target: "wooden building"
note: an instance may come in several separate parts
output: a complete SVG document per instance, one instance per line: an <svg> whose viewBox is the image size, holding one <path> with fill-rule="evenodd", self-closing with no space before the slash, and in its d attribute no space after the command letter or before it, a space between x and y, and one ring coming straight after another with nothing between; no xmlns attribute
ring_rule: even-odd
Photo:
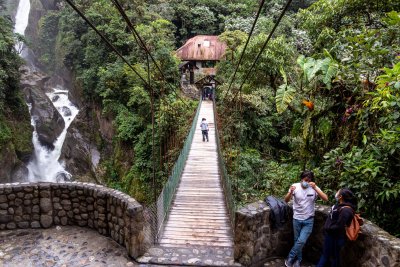
<svg viewBox="0 0 400 267"><path fill-rule="evenodd" d="M218 36L199 35L190 39L181 47L176 52L177 56L183 61L179 66L181 71L183 81L187 81L193 84L197 81L207 76L214 77L216 73L215 64L225 58L226 44L218 39Z"/></svg>

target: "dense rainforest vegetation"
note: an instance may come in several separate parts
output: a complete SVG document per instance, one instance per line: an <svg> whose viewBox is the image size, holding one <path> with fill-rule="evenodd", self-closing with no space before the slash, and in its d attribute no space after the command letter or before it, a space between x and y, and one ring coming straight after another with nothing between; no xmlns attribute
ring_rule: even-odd
<svg viewBox="0 0 400 267"><path fill-rule="evenodd" d="M186 136L196 109L196 101L180 96L179 89L178 59L172 53L175 49L174 31L175 27L171 22L160 16L143 1L122 1L127 14L132 20L140 36L145 42L157 65L149 59L136 41L136 37L128 29L125 22L111 1L75 1L76 5L85 15L128 61L135 70L146 82L132 71L69 6L65 6L54 12L50 12L40 21L39 42L35 48L41 56L38 61L49 71L65 67L75 74L77 86L82 87L83 97L88 104L89 110L100 109L104 115L112 118L115 132L110 150L99 135L97 138L99 147L104 147L103 158L98 175L110 186L128 193L141 202L150 203L159 193L170 172Z"/></svg>
<svg viewBox="0 0 400 267"><path fill-rule="evenodd" d="M189 38L199 34L219 35L228 45L226 60L219 62L217 79L221 84L217 91L219 118L220 137L236 200L239 205L261 199L270 194L283 196L291 183L296 182L301 169L310 169L315 172L317 184L334 199L333 195L339 187L350 187L359 198L359 208L362 214L393 234L400 235L397 223L400 217L400 93L400 7L398 1L336 0L305 1L299 0L293 2L249 77L241 87L243 78L277 20L286 1L278 0L266 1L233 85L229 85L258 8L258 1L173 0L169 1L156 0L120 1L164 73L165 80L150 60L151 87L147 87L101 40L64 1L59 1L57 10L49 12L41 19L38 40L32 45L39 56L40 64L50 72L66 67L76 76L76 85L81 88L89 113L98 108L113 119L115 131L111 152L99 135L96 141L107 153L99 175L107 180L108 185L129 193L140 201L149 202L153 199L153 168L155 168L156 186L159 190L165 180L190 125L190 120L196 107L196 101L184 98L185 103L174 93L179 84L178 61L172 52ZM110 0L75 0L74 2L127 59L142 76L147 78L147 59ZM0 125L8 109L21 104L15 92L18 85L18 62L12 43L11 22L1 18L0 57ZM1 126L0 143L9 138L10 132ZM156 121L153 135L151 110Z"/></svg>
<svg viewBox="0 0 400 267"><path fill-rule="evenodd" d="M19 82L20 74L18 70L22 63L22 61L18 55L14 46L16 40L22 40L22 36L14 36L12 32L13 26L11 20L6 15L4 2L0 1L0 153L0 165L12 161L18 157L23 158L26 153L30 153L32 149L31 137L32 133L28 109L24 101L21 93L19 89Z"/></svg>
<svg viewBox="0 0 400 267"><path fill-rule="evenodd" d="M263 198L270 194L283 196L292 182L298 181L299 172L305 168L315 171L317 184L330 195L331 201L337 189L347 187L355 192L359 200L359 208L362 214L394 234L400 235L397 223L400 215L400 144L400 93L400 7L398 1L337 1L321 0L298 12L289 12L282 22L257 63L252 73L240 89L243 78L263 44L281 10L275 6L260 19L256 33L251 40L233 86L228 90L233 71L244 45L247 28L239 24L224 30L220 37L228 43L231 53L227 60L219 65L219 78L226 83L219 90L219 109L221 113L233 115L221 117L222 130L221 137L225 145L225 157L232 175L237 200L241 203ZM279 6L283 7L284 1L273 1Z"/></svg>

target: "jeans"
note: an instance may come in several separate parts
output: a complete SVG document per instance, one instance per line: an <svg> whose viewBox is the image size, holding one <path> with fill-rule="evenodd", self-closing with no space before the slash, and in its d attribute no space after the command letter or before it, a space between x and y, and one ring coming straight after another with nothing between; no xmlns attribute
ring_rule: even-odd
<svg viewBox="0 0 400 267"><path fill-rule="evenodd" d="M296 259L300 262L302 261L302 250L306 242L312 231L314 222L314 217L312 217L305 220L301 220L293 219L294 241L294 245L289 253L288 260L293 263Z"/></svg>
<svg viewBox="0 0 400 267"><path fill-rule="evenodd" d="M316 267L323 267L329 260L330 262L330 266L333 267L339 267L340 265L340 251L343 246L344 246L345 242L345 238L346 237L342 236L337 237L326 234L325 233L324 238L323 253Z"/></svg>
<svg viewBox="0 0 400 267"><path fill-rule="evenodd" d="M205 137L208 143L209 140L208 135L208 130L202 130L203 143L205 141Z"/></svg>

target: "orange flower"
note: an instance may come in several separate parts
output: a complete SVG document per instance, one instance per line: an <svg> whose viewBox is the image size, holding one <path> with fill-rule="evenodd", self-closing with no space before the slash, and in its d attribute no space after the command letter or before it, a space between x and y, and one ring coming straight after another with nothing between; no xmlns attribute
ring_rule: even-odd
<svg viewBox="0 0 400 267"><path fill-rule="evenodd" d="M314 106L313 102L307 100L303 100L302 102L309 110L310 111L314 110Z"/></svg>

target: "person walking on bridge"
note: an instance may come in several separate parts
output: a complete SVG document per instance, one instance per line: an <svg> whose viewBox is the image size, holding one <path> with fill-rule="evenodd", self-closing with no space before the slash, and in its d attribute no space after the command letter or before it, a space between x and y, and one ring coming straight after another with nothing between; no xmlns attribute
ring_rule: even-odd
<svg viewBox="0 0 400 267"><path fill-rule="evenodd" d="M319 197L326 202L328 199L327 195L313 182L314 178L313 172L309 171L303 171L300 175L301 182L293 184L284 198L287 203L293 198L293 220L294 244L285 262L285 266L290 267L299 267L302 260L302 250L313 229L315 210L315 202L318 196Z"/></svg>
<svg viewBox="0 0 400 267"><path fill-rule="evenodd" d="M205 118L202 118L202 121L200 125L202 133L202 134L203 141L204 143L206 138L207 142L209 141L208 134L209 128Z"/></svg>

